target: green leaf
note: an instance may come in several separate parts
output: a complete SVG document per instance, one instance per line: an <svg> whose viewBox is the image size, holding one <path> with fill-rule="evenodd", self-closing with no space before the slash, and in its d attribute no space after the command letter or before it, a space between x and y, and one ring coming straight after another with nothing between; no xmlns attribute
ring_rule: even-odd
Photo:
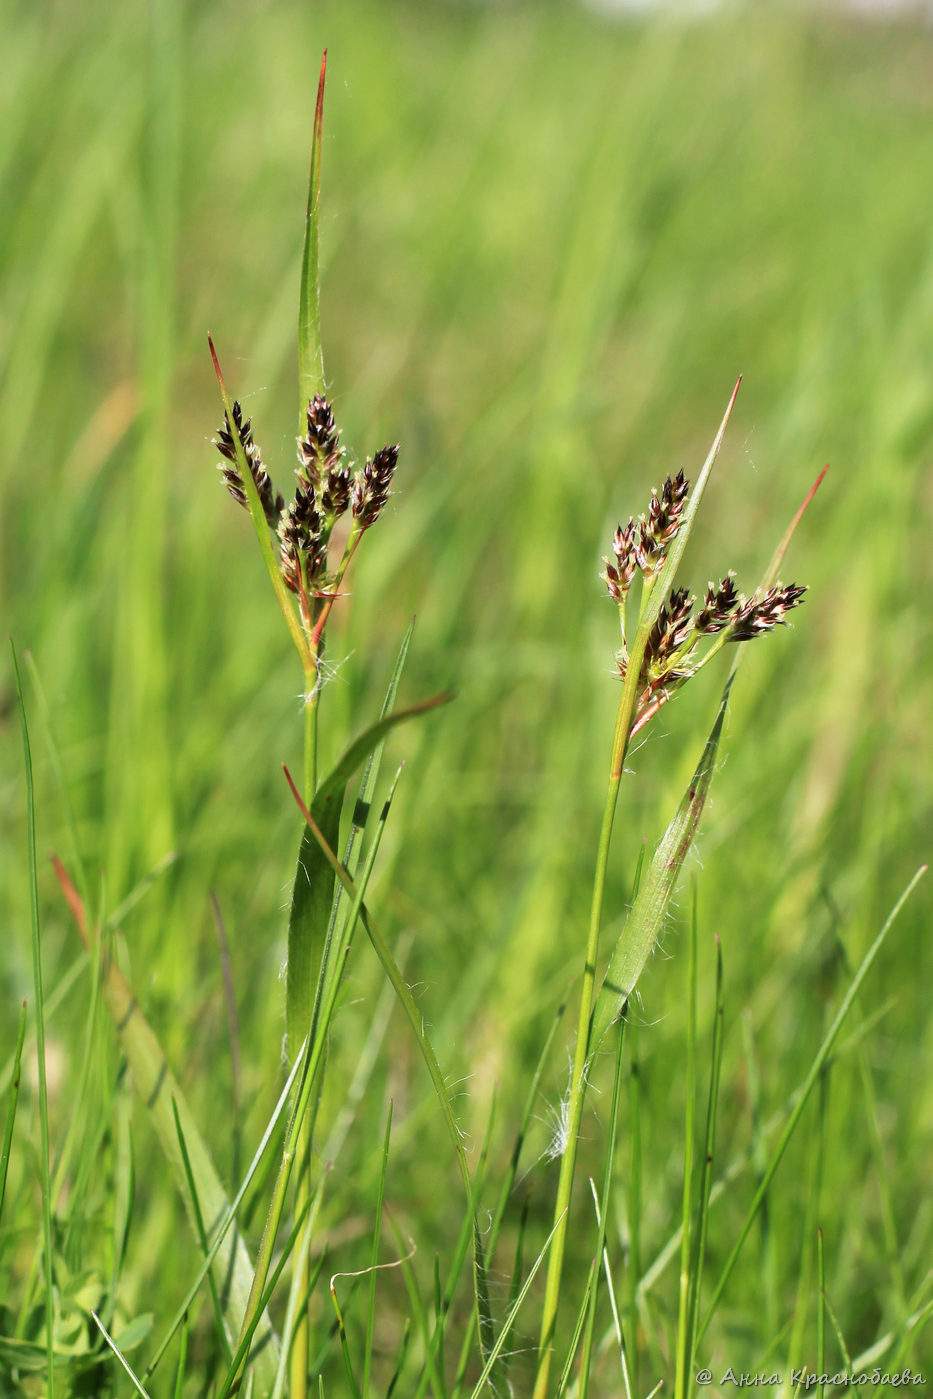
<svg viewBox="0 0 933 1399"><path fill-rule="evenodd" d="M335 891L334 874L313 833L306 827L302 838L296 869L289 922L286 1003L287 1052L292 1059L306 1036ZM443 693L383 717L368 728L351 744L333 770L320 786L312 804L311 813L331 849L338 845L340 819L346 786L350 778L393 727L449 701L453 696Z"/></svg>
<svg viewBox="0 0 933 1399"><path fill-rule="evenodd" d="M305 411L314 394L324 392L324 375L320 325L319 278L320 186L323 104L327 53L325 49L322 59L314 119L304 247L303 251L299 309L299 436L305 432Z"/></svg>
<svg viewBox="0 0 933 1399"><path fill-rule="evenodd" d="M643 873L637 895L612 955L594 1007L589 1047L590 1055L594 1052L610 1026L621 1014L634 989L660 934L682 865L695 837L715 766L733 676L729 675L724 688L716 718L696 769L675 815L662 838L648 867Z"/></svg>

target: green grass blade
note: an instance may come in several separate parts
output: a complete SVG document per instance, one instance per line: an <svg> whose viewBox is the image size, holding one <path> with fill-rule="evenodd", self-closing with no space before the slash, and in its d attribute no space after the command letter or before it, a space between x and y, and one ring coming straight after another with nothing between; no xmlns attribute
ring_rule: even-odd
<svg viewBox="0 0 933 1399"><path fill-rule="evenodd" d="M643 1094L638 1029L635 1024L629 1024L630 1072L628 1102L631 1163L629 1186L627 1194L627 1215L629 1238L629 1260L626 1272L626 1298L625 1313L628 1336L632 1339L630 1362L630 1384L633 1392L639 1393L637 1378L638 1362L638 1349L633 1339L637 1336L638 1318L638 1284L641 1273L642 1172L643 1168L642 1135L642 1116Z"/></svg>
<svg viewBox="0 0 933 1399"><path fill-rule="evenodd" d="M684 1084L685 1091L684 1162L682 1197L681 1255L676 1352L675 1397L681 1399L686 1395L689 1384L689 1300L691 1288L695 1283L692 1273L693 1238L691 1227L693 1208L693 1174L695 1139L698 949L697 906L697 888L694 880L688 951L687 986L687 1017Z"/></svg>
<svg viewBox="0 0 933 1399"><path fill-rule="evenodd" d="M338 1333L345 1367L350 1386L350 1391L354 1399L361 1399L361 1393L355 1377L343 1316L337 1298L335 1286L336 1274L331 1280L329 1289L337 1320Z"/></svg>
<svg viewBox="0 0 933 1399"><path fill-rule="evenodd" d="M203 1255L207 1257L209 1246L198 1197L198 1191L176 1102L173 1097L172 1108L178 1142L192 1205L195 1227ZM209 1271L208 1280L218 1333L226 1362L229 1366L232 1356L228 1323L224 1316L217 1287L217 1281L213 1271Z"/></svg>
<svg viewBox="0 0 933 1399"><path fill-rule="evenodd" d="M333 874L314 836L307 828L303 834L298 857L289 918L286 1001L286 1030L289 1054L292 1058L307 1034L319 976L335 889ZM346 786L351 776L396 725L431 710L452 698L444 693L384 716L362 733L348 748L334 769L319 787L312 804L314 818L331 850L338 845L340 820Z"/></svg>
<svg viewBox="0 0 933 1399"><path fill-rule="evenodd" d="M595 1335L596 1315L601 1267L604 1258L608 1272L608 1261L605 1244L622 1086L622 1064L625 1035L624 1037L624 1020L619 1023L616 1065L608 1137L606 1146L605 1167L601 1203L596 1200L597 1218L597 1243L594 1259L592 1283L590 1287L580 1372L579 1399L587 1398Z"/></svg>
<svg viewBox="0 0 933 1399"><path fill-rule="evenodd" d="M420 1334L424 1351L426 1365L429 1370L435 1399L447 1399L447 1390L444 1377L438 1367L436 1351L429 1328L427 1314L415 1274L411 1265L412 1245L406 1253L404 1241L397 1223L390 1212L387 1217L396 1239L396 1244L399 1255L399 1262L405 1282L413 1317L414 1327Z"/></svg>
<svg viewBox="0 0 933 1399"><path fill-rule="evenodd" d="M817 1282L818 1286L817 1303L817 1372L821 1377L824 1372L825 1344L825 1292L824 1247L823 1233L821 1227L817 1232ZM821 1380L818 1390L818 1399L823 1399L824 1386Z"/></svg>
<svg viewBox="0 0 933 1399"><path fill-rule="evenodd" d="M765 1173L756 1191L739 1235L723 1268L697 1339L702 1339L713 1315L785 1150L843 1023L864 980L899 913L928 867L922 866L913 877L889 914L877 936L864 956L807 1074L794 1107L784 1126Z"/></svg>
<svg viewBox="0 0 933 1399"><path fill-rule="evenodd" d="M46 1341L48 1399L53 1399L54 1390L53 1357L54 1342L52 1228L51 1210L52 1206L46 1063L45 1012L43 991L36 852L35 805L31 750L25 704L15 647L11 639L11 652L20 717L25 771L27 804L27 858L30 901L39 1101L40 1137L40 1182L41 1186L44 1254Z"/></svg>
<svg viewBox="0 0 933 1399"><path fill-rule="evenodd" d="M546 1035L529 1087L507 1170L504 1176L489 1232L487 1250L489 1257L493 1255L517 1174L522 1151L536 1103L541 1081L553 1043L566 1011L566 1001L559 1006ZM464 1330L461 1351L453 1393L455 1399L459 1396L464 1379L474 1336L476 1317L474 1312Z"/></svg>
<svg viewBox="0 0 933 1399"><path fill-rule="evenodd" d="M662 607L672 591L680 561L694 527L698 511L714 464L718 456L742 381L740 377L736 382L720 425L696 482L692 486L688 495L680 527L668 550L663 567L648 597L643 614L639 621L639 635L646 638L659 615ZM641 654L636 661L633 647L632 664L640 667Z"/></svg>
<svg viewBox="0 0 933 1399"><path fill-rule="evenodd" d="M682 865L695 837L715 767L732 681L731 674L724 688L716 718L697 767L679 807L642 876L637 895L612 955L594 1007L589 1052L595 1051L609 1027L618 1017L634 990L660 934Z"/></svg>
<svg viewBox="0 0 933 1399"><path fill-rule="evenodd" d="M723 967L721 944L717 935L716 942L716 972L714 1002L715 1008L709 1091L708 1095L703 1162L700 1182L696 1250L690 1299L689 1332L689 1349L686 1366L688 1394L695 1368L699 1308L708 1236L713 1167L723 1051L724 1030Z"/></svg>
<svg viewBox="0 0 933 1399"><path fill-rule="evenodd" d="M326 48L321 63L312 137L312 147L300 289L298 346L299 366L299 436L305 431L305 414L309 402L316 393L324 393L324 373L320 321L319 270L320 199L323 109L327 54Z"/></svg>
<svg viewBox="0 0 933 1399"><path fill-rule="evenodd" d="M304 1316L324 1266L326 1255L325 1249L307 1280L306 1288L302 1293L301 1284L306 1273L305 1268L295 1266L282 1331L280 1360L275 1384L269 1399L280 1399L285 1394L291 1357L299 1318ZM307 1261L327 1177L323 1175L315 1193L311 1209L307 1214L301 1239L297 1246L299 1261Z"/></svg>
<svg viewBox="0 0 933 1399"><path fill-rule="evenodd" d="M2 1150L0 1154L0 1217L1 1219L6 1185L21 1076L21 1065L27 1018L27 1003L24 998L21 1009L14 1055L12 1080Z"/></svg>
<svg viewBox="0 0 933 1399"><path fill-rule="evenodd" d="M407 1356L412 1327L410 1318L406 1318L397 1361L393 1373L386 1391L386 1399L392 1399L402 1373Z"/></svg>
<svg viewBox="0 0 933 1399"><path fill-rule="evenodd" d="M92 1309L90 1315L100 1331L106 1343L129 1378L136 1392L144 1399L150 1399L146 1390L121 1352L96 1312Z"/></svg>
<svg viewBox="0 0 933 1399"><path fill-rule="evenodd" d="M392 1102L390 1101L387 1115L377 1192L377 1196L371 1256L371 1265L370 1284L364 1352L363 1385L363 1395L368 1395L370 1387L373 1339L375 1323L376 1279L381 1232L392 1118Z"/></svg>
<svg viewBox="0 0 933 1399"><path fill-rule="evenodd" d="M510 1333L516 1318L553 1240L558 1226L555 1224L533 1265L525 1282L514 1303L508 1312L499 1334L492 1348L477 1382L469 1399L479 1399L485 1387L500 1353Z"/></svg>
<svg viewBox="0 0 933 1399"><path fill-rule="evenodd" d="M187 1357L188 1335L189 1331L187 1314L186 1312L181 1328L178 1365L174 1390L174 1399L182 1399Z"/></svg>
<svg viewBox="0 0 933 1399"><path fill-rule="evenodd" d="M241 1387L241 1376L258 1326L267 1309L282 1273L292 1253L314 1203L314 1199L309 1198L304 1203L296 1218L281 1255L265 1279L258 1303L238 1339L238 1344L227 1373L218 1395L218 1399L224 1399L237 1387ZM268 1392L264 1383L263 1392ZM257 1368L255 1361L252 1370Z"/></svg>

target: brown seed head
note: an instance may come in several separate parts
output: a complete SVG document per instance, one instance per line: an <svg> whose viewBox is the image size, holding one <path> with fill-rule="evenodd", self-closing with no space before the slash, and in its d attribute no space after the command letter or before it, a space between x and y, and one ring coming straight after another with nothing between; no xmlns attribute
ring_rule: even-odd
<svg viewBox="0 0 933 1399"><path fill-rule="evenodd" d="M646 527L652 538L659 548L670 542L678 531L689 486L681 469L675 478L667 477L659 497L657 491L653 489Z"/></svg>
<svg viewBox="0 0 933 1399"><path fill-rule="evenodd" d="M299 485L295 498L281 516L278 528L280 544L280 567L283 579L290 590L296 593L300 591L301 568L303 563L305 576L310 587L326 569L326 540L323 533L323 522L312 490L304 489Z"/></svg>
<svg viewBox="0 0 933 1399"><path fill-rule="evenodd" d="M722 630L728 623L730 615L738 605L739 599L734 583L734 575L730 572L717 586L710 582L706 594L703 606L696 615L695 624L697 632L703 634L713 634Z"/></svg>
<svg viewBox="0 0 933 1399"><path fill-rule="evenodd" d="M663 678L668 679L679 679L686 673L671 665L677 654L693 632L692 609L694 601L686 588L672 591L667 604L663 606L649 635L643 665L644 677L649 684Z"/></svg>
<svg viewBox="0 0 933 1399"><path fill-rule="evenodd" d="M307 432L297 440L299 467L299 472L309 484L317 485L325 474L337 471L344 452L339 443L340 430L336 427L331 403L319 394L310 400L306 413Z"/></svg>
<svg viewBox="0 0 933 1399"><path fill-rule="evenodd" d="M362 529L367 529L375 523L384 508L389 496L390 488L396 467L400 448L396 445L382 447L372 459L367 458L363 469L357 472L353 480L351 495L352 513Z"/></svg>
<svg viewBox="0 0 933 1399"><path fill-rule="evenodd" d="M728 636L730 642L746 641L771 630L778 624L783 624L787 613L798 604L806 590L805 586L777 584L763 595L743 601L735 615Z"/></svg>
<svg viewBox="0 0 933 1399"><path fill-rule="evenodd" d="M238 439L253 476L265 517L270 527L275 529L279 515L284 508L284 498L275 491L262 461L260 451L252 436L251 419L244 420L239 402L235 401L232 406L233 426L226 412L224 423L213 440L213 444L230 465L221 464L220 469L228 489L238 503L248 509L248 499L238 466L235 442Z"/></svg>

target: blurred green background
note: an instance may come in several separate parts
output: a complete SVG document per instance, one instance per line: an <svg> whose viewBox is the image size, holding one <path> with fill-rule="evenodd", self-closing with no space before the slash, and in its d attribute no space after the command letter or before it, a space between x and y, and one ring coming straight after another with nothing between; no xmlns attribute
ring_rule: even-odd
<svg viewBox="0 0 933 1399"><path fill-rule="evenodd" d="M688 19L624 20L561 4L135 2L2 4L5 56L0 101L0 439L3 462L0 595L5 630L36 660L94 888L110 912L169 850L179 858L123 921L134 986L230 1179L230 1054L210 890L228 919L243 1049L244 1134L250 1150L281 1084L285 907L300 830L278 764L300 765L299 672L245 517L222 492L210 439L221 418L205 340L209 329L278 485L289 480L296 419L296 305L312 112L321 48L329 48L323 172L322 303L326 371L345 439L362 457L386 440L403 443L396 496L362 551L332 626L322 717L324 754L335 755L378 706L406 619L418 615L404 697L453 686L456 703L392 737L390 757L407 762L374 901L405 962L475 1145L498 1084L495 1153L503 1161L543 1036L581 956L615 706L615 615L596 576L616 523L641 510L669 470L696 475L738 373L746 380L684 569L695 591L731 567L749 591L822 464L831 469L793 544L784 577L812 585L791 626L756 646L741 671L697 861L703 1036L710 1029L713 934L723 940L727 1028L719 1164L745 1150L801 1079L856 961L930 846L930 618L933 431L933 34L925 27L759 5ZM898 1321L928 1265L933 1237L929 1174L933 1114L929 892L922 889L902 916L863 997L861 1014L882 1013L865 1045L877 1100L877 1144L852 1053L829 1076L822 1209L829 1292L853 1355ZM393 1015L324 1209L337 1267L361 1266L386 1099L396 1101L389 1197L418 1244L424 1280L457 1226L457 1199L440 1121L403 1022ZM644 1206L640 1262L646 1267L677 1225L682 1151L685 897L642 987ZM724 1363L755 1364L793 1312L802 1259L815 1245L801 1230L815 1127L808 1115L708 1342ZM710 669L648 729L623 791L607 901L607 949L625 911L639 847L657 839L697 758L723 679ZM22 763L10 665L2 668L2 885L0 1067L12 1051L19 1000L31 994ZM197 1258L141 1108L134 1117L139 1191L126 1281L128 1309L155 1295L166 1318ZM330 1128L374 1013L382 978L360 944L331 1060ZM557 1168L541 1158L567 1074L563 1045L547 1067L528 1160L535 1242L545 1238ZM53 1146L64 1130L89 981L80 978L51 1021ZM73 855L35 688L30 687L41 849ZM40 869L46 983L53 989L81 954L48 868ZM671 1268L654 1289L642 1339L646 1388L665 1370L676 1279ZM755 1185L745 1171L713 1220L709 1253L721 1265ZM623 1121L612 1255L624 1273L629 1142ZM384 1343L397 1343L404 1296L388 1281ZM589 1114L583 1166L596 1171L603 1127ZM26 1201L29 1161L22 1148L13 1174ZM36 1127L29 1094L17 1133Z"/></svg>

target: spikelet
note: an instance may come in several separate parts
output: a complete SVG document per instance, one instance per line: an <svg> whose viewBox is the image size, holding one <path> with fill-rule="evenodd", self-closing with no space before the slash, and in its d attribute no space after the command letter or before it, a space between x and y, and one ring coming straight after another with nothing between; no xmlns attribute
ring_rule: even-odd
<svg viewBox="0 0 933 1399"><path fill-rule="evenodd" d="M393 446L386 445L379 450L372 459L367 458L364 467L354 476L351 497L353 515L361 530L369 529L376 521L384 508L389 496L390 488L396 467L400 448L397 444Z"/></svg>
<svg viewBox="0 0 933 1399"><path fill-rule="evenodd" d="M236 400L232 406L233 426L226 412L224 423L213 440L213 444L230 465L223 464L219 467L228 489L235 500L244 507L248 509L248 499L238 466L234 433L238 439L254 479L267 523L274 529L284 505L284 499L274 488L262 461L260 451L252 436L251 419L243 420L240 403Z"/></svg>

